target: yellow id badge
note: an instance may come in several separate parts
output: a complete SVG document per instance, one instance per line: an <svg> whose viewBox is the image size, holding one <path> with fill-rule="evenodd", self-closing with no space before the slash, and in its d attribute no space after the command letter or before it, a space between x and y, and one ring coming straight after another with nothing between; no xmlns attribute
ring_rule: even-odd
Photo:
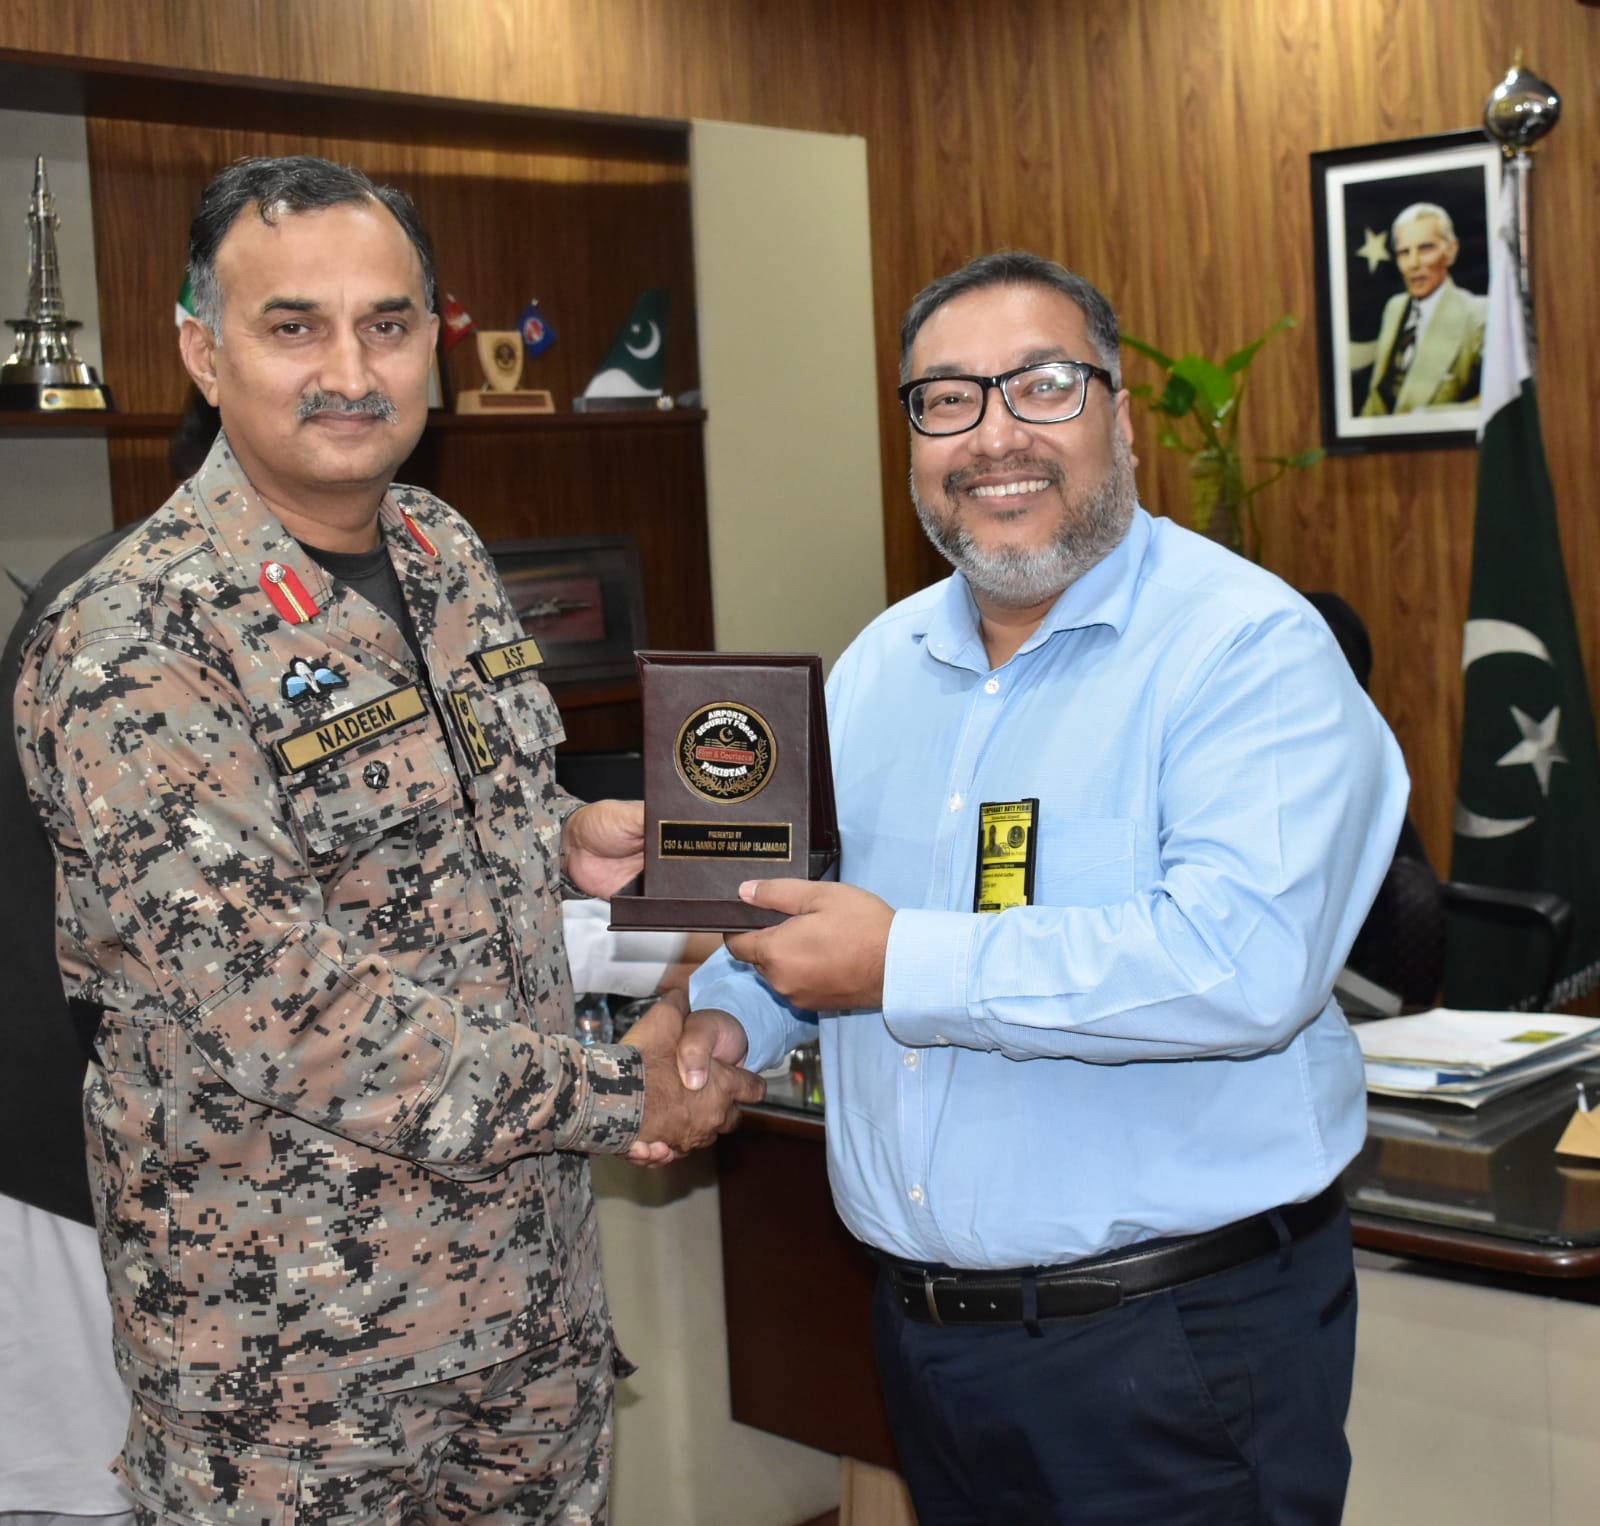
<svg viewBox="0 0 1600 1526"><path fill-rule="evenodd" d="M1039 803L1037 797L1014 802L981 804L974 906L975 912L997 913L1010 907L1033 904L1036 826Z"/></svg>

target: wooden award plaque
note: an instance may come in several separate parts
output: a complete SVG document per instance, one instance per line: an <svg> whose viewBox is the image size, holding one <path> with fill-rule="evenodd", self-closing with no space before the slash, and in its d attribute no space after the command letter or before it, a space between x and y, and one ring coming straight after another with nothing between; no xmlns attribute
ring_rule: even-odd
<svg viewBox="0 0 1600 1526"><path fill-rule="evenodd" d="M738 898L738 885L752 878L825 878L838 863L839 841L819 656L808 654L695 653L650 651L636 654L642 692L645 860L638 894L613 896L611 928L728 932L773 925L785 919L781 913L748 905Z"/></svg>

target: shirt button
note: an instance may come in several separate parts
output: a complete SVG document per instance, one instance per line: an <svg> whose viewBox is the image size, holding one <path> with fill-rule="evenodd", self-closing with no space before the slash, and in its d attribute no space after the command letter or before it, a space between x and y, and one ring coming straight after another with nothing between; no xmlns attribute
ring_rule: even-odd
<svg viewBox="0 0 1600 1526"><path fill-rule="evenodd" d="M907 1052L903 1057L903 1062L906 1067L912 1069L916 1069L918 1062L918 1058L915 1052Z"/></svg>
<svg viewBox="0 0 1600 1526"><path fill-rule="evenodd" d="M984 683L984 692L991 695L998 693L1000 688L1000 684L998 679L991 677Z"/></svg>
<svg viewBox="0 0 1600 1526"><path fill-rule="evenodd" d="M923 1189L918 1185L914 1185L909 1189L908 1196L911 1202L919 1204L923 1201Z"/></svg>
<svg viewBox="0 0 1600 1526"><path fill-rule="evenodd" d="M961 808L962 802L962 795L958 792L951 795L948 802L948 807L951 812L956 812Z"/></svg>
<svg viewBox="0 0 1600 1526"><path fill-rule="evenodd" d="M950 1041L942 1033L935 1036L935 1042L939 1045L947 1047Z"/></svg>

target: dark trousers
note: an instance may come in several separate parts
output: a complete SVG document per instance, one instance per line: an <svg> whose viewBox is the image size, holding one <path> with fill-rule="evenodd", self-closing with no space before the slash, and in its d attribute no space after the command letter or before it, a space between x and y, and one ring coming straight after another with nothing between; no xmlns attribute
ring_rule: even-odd
<svg viewBox="0 0 1600 1526"><path fill-rule="evenodd" d="M1327 1225L1275 1254L1090 1317L1045 1322L1035 1336L1019 1325L937 1326L907 1318L880 1277L873 1310L874 1345L890 1423L921 1526L1049 1526L1055 1522L1101 1526L1235 1526L1323 1526L1340 1520L1351 1460L1343 1431L1353 1378L1356 1300L1348 1213L1342 1209Z"/></svg>

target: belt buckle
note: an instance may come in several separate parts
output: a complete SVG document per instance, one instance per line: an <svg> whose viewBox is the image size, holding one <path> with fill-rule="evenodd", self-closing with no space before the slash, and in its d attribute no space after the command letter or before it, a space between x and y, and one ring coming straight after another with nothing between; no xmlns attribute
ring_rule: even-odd
<svg viewBox="0 0 1600 1526"><path fill-rule="evenodd" d="M934 1289L935 1278L929 1269L923 1268L923 1289L926 1306L931 1322L937 1326L944 1327L944 1322L938 1309Z"/></svg>

